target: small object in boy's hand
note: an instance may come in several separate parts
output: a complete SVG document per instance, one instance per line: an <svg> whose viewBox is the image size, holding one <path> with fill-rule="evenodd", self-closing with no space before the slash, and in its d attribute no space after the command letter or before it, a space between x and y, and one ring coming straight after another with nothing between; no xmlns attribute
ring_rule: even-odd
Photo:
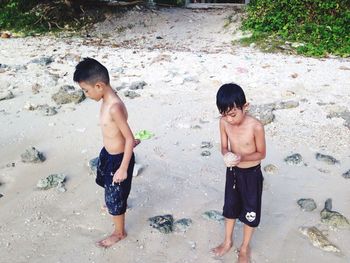
<svg viewBox="0 0 350 263"><path fill-rule="evenodd" d="M238 156L231 152L227 152L224 156L224 160L225 164L227 167L231 167L233 166L232 163L236 161L237 161L238 157Z"/></svg>
<svg viewBox="0 0 350 263"><path fill-rule="evenodd" d="M142 131L137 132L134 137L136 138L134 139L144 140L152 138L155 135L149 131L145 130L140 130Z"/></svg>

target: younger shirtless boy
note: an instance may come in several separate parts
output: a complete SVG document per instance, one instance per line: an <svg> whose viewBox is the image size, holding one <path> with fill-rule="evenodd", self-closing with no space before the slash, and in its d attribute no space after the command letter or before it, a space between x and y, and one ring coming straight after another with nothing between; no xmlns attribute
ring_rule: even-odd
<svg viewBox="0 0 350 263"><path fill-rule="evenodd" d="M133 134L127 122L128 113L125 106L119 97L110 86L108 70L100 63L92 58L86 58L76 66L73 79L77 82L84 92L86 96L96 101L102 100L100 111L100 125L102 130L103 142L104 146L100 152L97 172L96 183L105 188L105 201L108 211L112 216L115 228L112 234L108 237L98 242L99 246L107 248L126 237L125 224L125 214L127 206L127 199L131 190L132 175L135 161L133 152L133 148L135 143Z"/></svg>
<svg viewBox="0 0 350 263"><path fill-rule="evenodd" d="M221 152L224 156L224 160L227 167L226 173L225 196L225 200L223 210L223 214L225 218L225 238L223 243L212 250L217 256L222 256L230 250L233 244L232 236L236 219L244 223L243 234L243 240L239 250L238 262L250 262L250 251L249 244L255 227L257 227L260 221L262 189L263 181L260 165L261 160L265 158L266 150L264 128L261 122L247 114L248 104L246 101L245 94L240 86L231 83L221 86L217 94L217 106L222 117L220 119ZM229 161L228 155L237 155Z"/></svg>

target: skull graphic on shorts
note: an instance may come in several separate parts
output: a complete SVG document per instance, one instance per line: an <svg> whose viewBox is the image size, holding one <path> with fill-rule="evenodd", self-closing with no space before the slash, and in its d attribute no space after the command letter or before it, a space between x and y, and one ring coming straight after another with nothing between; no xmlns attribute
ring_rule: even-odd
<svg viewBox="0 0 350 263"><path fill-rule="evenodd" d="M246 216L246 219L250 222L254 221L256 217L256 213L254 212L247 212L245 218Z"/></svg>

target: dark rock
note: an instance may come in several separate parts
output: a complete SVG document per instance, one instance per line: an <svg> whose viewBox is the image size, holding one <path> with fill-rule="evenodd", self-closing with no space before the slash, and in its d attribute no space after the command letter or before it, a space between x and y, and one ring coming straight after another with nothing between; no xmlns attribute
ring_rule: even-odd
<svg viewBox="0 0 350 263"><path fill-rule="evenodd" d="M148 84L144 81L135 81L137 82L133 82L130 86L129 89L132 90L144 89L143 88Z"/></svg>
<svg viewBox="0 0 350 263"><path fill-rule="evenodd" d="M203 156L207 157L211 155L211 152L207 150L201 152L201 156Z"/></svg>
<svg viewBox="0 0 350 263"><path fill-rule="evenodd" d="M206 218L206 219L215 221L219 222L223 222L225 219L222 214L222 213L219 212L215 210L209 210L211 211L207 211L202 214L202 217Z"/></svg>
<svg viewBox="0 0 350 263"><path fill-rule="evenodd" d="M304 211L312 211L317 208L315 201L313 199L307 198L309 199L299 199L297 202L297 203L301 208Z"/></svg>
<svg viewBox="0 0 350 263"><path fill-rule="evenodd" d="M48 189L56 187L57 189L58 190L62 192L66 191L64 187L64 183L66 178L66 176L62 174L52 174L47 177L38 181L37 186L39 189L44 190L48 190Z"/></svg>
<svg viewBox="0 0 350 263"><path fill-rule="evenodd" d="M78 89L75 88L75 87L67 85L65 85L60 88L58 92L52 95L52 99L58 104L63 104L72 103L72 102L76 104L79 103L85 99L85 96L82 90Z"/></svg>
<svg viewBox="0 0 350 263"><path fill-rule="evenodd" d="M97 174L97 168L99 160L99 157L98 157L91 159L88 163L89 168L90 168L92 174L96 176Z"/></svg>
<svg viewBox="0 0 350 263"><path fill-rule="evenodd" d="M212 148L213 146L213 144L209 141L203 141L201 144L201 148Z"/></svg>
<svg viewBox="0 0 350 263"><path fill-rule="evenodd" d="M124 96L129 98L132 99L137 98L135 97L140 97L140 94L139 94L134 91L130 90L126 90L125 92L124 90Z"/></svg>
<svg viewBox="0 0 350 263"><path fill-rule="evenodd" d="M287 164L292 165L302 165L303 160L302 156L298 153L291 155L286 157L284 160Z"/></svg>
<svg viewBox="0 0 350 263"><path fill-rule="evenodd" d="M180 219L176 221L175 222L173 226L174 230L177 232L186 232L192 224L192 220L188 218L182 218L184 219Z"/></svg>
<svg viewBox="0 0 350 263"><path fill-rule="evenodd" d="M332 199L327 199L325 203L325 205L324 209L320 212L321 218L321 222L322 222L334 228L342 228L349 229L350 227L350 223L347 218L338 212L334 211L332 211Z"/></svg>
<svg viewBox="0 0 350 263"><path fill-rule="evenodd" d="M341 110L332 112L326 116L328 117L326 118L341 118L345 120L344 125L345 126L350 129L350 111L346 109Z"/></svg>
<svg viewBox="0 0 350 263"><path fill-rule="evenodd" d="M48 116L52 116L58 113L57 112L57 111L55 107L50 106L46 104L42 105L40 105L36 108L43 114L41 115Z"/></svg>
<svg viewBox="0 0 350 263"><path fill-rule="evenodd" d="M342 174L343 177L347 179L350 179L350 168L348 171Z"/></svg>
<svg viewBox="0 0 350 263"><path fill-rule="evenodd" d="M38 64L44 66L51 64L54 60L52 57L40 57L42 58L37 58L30 61L30 63Z"/></svg>
<svg viewBox="0 0 350 263"><path fill-rule="evenodd" d="M167 234L172 232L173 230L173 224L174 220L172 215L159 215L161 216L157 216L149 218L148 221L150 222L150 226L158 230L162 233Z"/></svg>
<svg viewBox="0 0 350 263"><path fill-rule="evenodd" d="M274 121L275 117L275 116L273 113L274 107L275 109L275 104L273 103L269 104L257 105L250 106L252 107L249 109L249 113L256 118L261 121L263 125L266 125Z"/></svg>
<svg viewBox="0 0 350 263"><path fill-rule="evenodd" d="M4 197L3 196L3 194L0 194L0 198Z"/></svg>
<svg viewBox="0 0 350 263"><path fill-rule="evenodd" d="M10 91L0 91L0 101L3 100L7 100L11 99L15 97L13 93Z"/></svg>
<svg viewBox="0 0 350 263"><path fill-rule="evenodd" d="M22 162L27 163L39 163L45 161L45 159L44 155L40 152L34 147L32 147L28 149L22 154L21 155Z"/></svg>
<svg viewBox="0 0 350 263"><path fill-rule="evenodd" d="M322 161L330 165L333 165L338 163L340 162L333 157L329 155L325 155L320 153L316 153L316 158L318 161Z"/></svg>

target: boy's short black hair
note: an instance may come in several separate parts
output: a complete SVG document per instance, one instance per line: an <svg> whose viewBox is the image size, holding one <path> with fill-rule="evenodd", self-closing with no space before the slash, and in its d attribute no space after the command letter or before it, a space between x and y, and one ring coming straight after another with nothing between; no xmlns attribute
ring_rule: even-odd
<svg viewBox="0 0 350 263"><path fill-rule="evenodd" d="M107 68L101 64L101 63L94 59L87 57L77 64L74 74L73 79L76 82L88 82L88 83L93 85L100 81L106 84L109 84L109 76Z"/></svg>
<svg viewBox="0 0 350 263"><path fill-rule="evenodd" d="M238 108L243 109L243 107L246 103L246 100L244 92L242 88L238 85L233 83L228 83L230 84L225 84L220 87L217 93L216 99L216 103L220 114L223 114L228 112L232 109L234 108Z"/></svg>

